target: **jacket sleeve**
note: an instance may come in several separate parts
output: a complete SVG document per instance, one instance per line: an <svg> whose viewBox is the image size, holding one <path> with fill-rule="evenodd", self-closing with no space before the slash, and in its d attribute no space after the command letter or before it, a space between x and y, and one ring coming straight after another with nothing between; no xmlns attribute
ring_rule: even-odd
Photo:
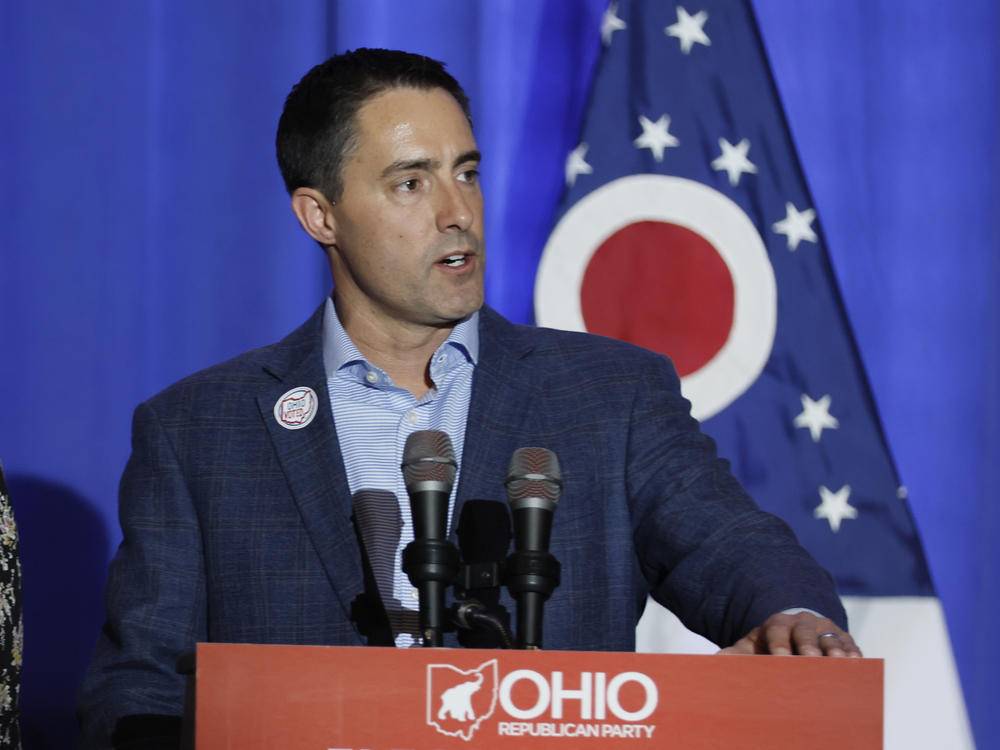
<svg viewBox="0 0 1000 750"><path fill-rule="evenodd" d="M666 359L659 358L646 369L642 385L636 391L627 444L627 483L636 550L641 568L655 599L675 613L688 628L723 646L733 643L773 614L797 606L819 611L846 628L846 617L830 576L797 541L791 529L778 518L760 509L732 475L728 462L717 455L714 441L702 432L696 420L690 416L688 403L680 394L678 378Z"/></svg>
<svg viewBox="0 0 1000 750"><path fill-rule="evenodd" d="M175 452L152 407L147 403L137 407L133 421L132 453L120 483L119 513L123 539L110 567L106 591L107 618L100 634L95 653L79 692L77 708L81 726L81 748L111 748L111 735L120 717L140 715L178 716L182 715L185 681L175 670L179 656L192 652L197 641L206 639L205 590L203 555L198 518Z"/></svg>

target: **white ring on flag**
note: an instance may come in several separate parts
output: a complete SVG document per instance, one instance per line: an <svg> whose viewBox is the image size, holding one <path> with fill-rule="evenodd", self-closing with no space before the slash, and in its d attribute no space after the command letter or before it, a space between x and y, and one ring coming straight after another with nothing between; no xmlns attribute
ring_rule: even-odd
<svg viewBox="0 0 1000 750"><path fill-rule="evenodd" d="M704 237L716 250L729 268L734 288L734 321L726 343L706 365L681 379L682 394L692 403L692 415L703 421L727 407L755 381L769 358L775 336L777 316L775 276L765 246L753 222L739 206L728 197L702 183L674 176L642 174L623 177L605 184L575 203L558 223L549 238L540 261L535 283L535 313L537 325L586 332L581 305L581 292L584 275L594 253L611 235L631 224L645 220L678 224Z"/></svg>

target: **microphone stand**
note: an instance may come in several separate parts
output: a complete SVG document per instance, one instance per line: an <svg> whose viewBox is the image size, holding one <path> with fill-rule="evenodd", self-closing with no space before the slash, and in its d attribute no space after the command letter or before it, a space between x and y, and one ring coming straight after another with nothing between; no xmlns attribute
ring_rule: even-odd
<svg viewBox="0 0 1000 750"><path fill-rule="evenodd" d="M426 647L443 647L443 634L447 621L444 601L446 588L454 582L459 568L458 550L446 539L447 510L449 498L457 467L451 442L447 435L440 431L418 431L409 436L405 445L402 468L411 507L414 538L403 551L402 567L419 593L419 619L422 643Z"/></svg>
<svg viewBox="0 0 1000 750"><path fill-rule="evenodd" d="M507 559L505 570L505 582L511 594L517 601L517 630L519 647L525 649L540 649L542 642L542 610L545 602L560 582L560 564L548 551L553 515L562 486L561 472L557 458L551 450L538 447L525 447L514 451L505 482L514 524L514 551Z"/></svg>
<svg viewBox="0 0 1000 750"><path fill-rule="evenodd" d="M458 550L447 541L432 539L418 539L408 544L403 552L403 568L418 591L420 605L419 614L422 643L424 647L443 647L443 634L448 620L444 606L444 590L454 581L459 569Z"/></svg>

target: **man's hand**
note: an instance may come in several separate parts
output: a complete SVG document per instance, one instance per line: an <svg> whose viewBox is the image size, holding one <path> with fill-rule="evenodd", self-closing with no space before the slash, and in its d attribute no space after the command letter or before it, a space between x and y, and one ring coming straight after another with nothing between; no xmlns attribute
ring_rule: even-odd
<svg viewBox="0 0 1000 750"><path fill-rule="evenodd" d="M796 614L774 614L734 644L721 650L720 654L759 654L846 657L861 657L862 653L848 633L840 628L830 619L818 617L808 612L800 612Z"/></svg>

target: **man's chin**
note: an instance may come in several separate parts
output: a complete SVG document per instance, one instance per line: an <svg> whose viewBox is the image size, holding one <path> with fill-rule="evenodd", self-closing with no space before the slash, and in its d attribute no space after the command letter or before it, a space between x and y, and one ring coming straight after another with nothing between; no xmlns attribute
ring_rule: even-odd
<svg viewBox="0 0 1000 750"><path fill-rule="evenodd" d="M450 309L439 311L442 327L452 327L466 320L481 308L484 303L484 299L480 298L463 305L458 305Z"/></svg>

